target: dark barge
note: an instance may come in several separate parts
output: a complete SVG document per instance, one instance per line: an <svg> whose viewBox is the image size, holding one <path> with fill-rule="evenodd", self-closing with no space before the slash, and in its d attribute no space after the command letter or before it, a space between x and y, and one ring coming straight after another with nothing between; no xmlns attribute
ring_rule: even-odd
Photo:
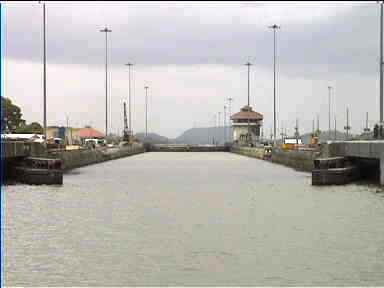
<svg viewBox="0 0 384 288"><path fill-rule="evenodd" d="M343 157L331 157L333 158L314 159L314 168L312 171L312 185L341 185L349 183L356 180L360 178L360 173L359 169L357 165L353 165L347 158Z"/></svg>
<svg viewBox="0 0 384 288"><path fill-rule="evenodd" d="M51 185L63 185L63 179L62 160L58 159L40 158L34 157L26 157L20 166L15 167L15 171L16 179L22 183L40 185L44 184Z"/></svg>

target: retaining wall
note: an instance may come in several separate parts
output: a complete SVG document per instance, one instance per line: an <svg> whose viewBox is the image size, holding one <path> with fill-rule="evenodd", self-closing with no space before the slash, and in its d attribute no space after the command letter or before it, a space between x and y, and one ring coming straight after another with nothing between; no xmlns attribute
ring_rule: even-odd
<svg viewBox="0 0 384 288"><path fill-rule="evenodd" d="M248 147L231 147L231 149L230 151L234 153L243 155L255 158L262 159L263 159L264 152L264 148Z"/></svg>
<svg viewBox="0 0 384 288"><path fill-rule="evenodd" d="M318 158L322 153L313 151L291 150L285 150L274 148L272 151L271 161L275 163L282 164L293 168L298 170L310 172L314 167L314 159ZM232 147L231 152L259 159L263 159L264 152L264 148L248 147Z"/></svg>
<svg viewBox="0 0 384 288"><path fill-rule="evenodd" d="M118 148L111 148L104 150L99 149L89 150L72 150L66 151L50 152L48 156L51 158L57 158L63 160L63 169L68 170L88 165L102 162L120 158L146 152L143 146L139 144L135 144L135 145Z"/></svg>
<svg viewBox="0 0 384 288"><path fill-rule="evenodd" d="M294 168L298 170L310 172L314 169L314 160L320 156L322 152L314 151L292 150L287 151L276 148L272 149L272 162L285 165Z"/></svg>

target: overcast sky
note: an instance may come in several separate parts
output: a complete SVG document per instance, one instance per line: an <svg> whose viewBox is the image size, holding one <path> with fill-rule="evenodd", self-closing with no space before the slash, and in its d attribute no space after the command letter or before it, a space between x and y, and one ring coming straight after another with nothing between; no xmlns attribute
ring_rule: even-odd
<svg viewBox="0 0 384 288"><path fill-rule="evenodd" d="M277 33L277 92L278 128L287 127L290 134L294 132L295 119L299 119L300 132L312 131L312 121L319 113L321 130L328 129L328 86L332 86L332 130L336 116L339 131L346 124L346 106L349 106L353 133L360 132L365 124L365 116L368 111L372 126L379 118L379 5L374 2L368 3L348 2L330 3L210 2L151 2L101 2L71 3L47 2L47 87L48 125L66 125L67 115L71 126L91 125L105 132L105 34L98 31L106 26L113 30L108 35L111 121L110 130L121 133L123 125L122 102L128 98L128 71L125 62L135 63L132 72L133 132L142 132L145 126L144 86L149 85L149 130L168 137L176 137L188 128L214 126L214 115L224 111L225 99L233 97L232 113L247 103L247 68L244 63L251 61L251 105L264 116L264 132L269 134L273 123L273 31L267 27L275 23L282 27ZM26 121L42 121L42 5L37 2L5 3L5 95L21 107Z"/></svg>

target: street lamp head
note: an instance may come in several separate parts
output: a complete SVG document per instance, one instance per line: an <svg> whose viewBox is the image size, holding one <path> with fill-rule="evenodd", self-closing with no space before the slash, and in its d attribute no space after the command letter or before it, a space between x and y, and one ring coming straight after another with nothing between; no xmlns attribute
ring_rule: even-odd
<svg viewBox="0 0 384 288"><path fill-rule="evenodd" d="M112 30L111 30L106 27L103 29L99 31L102 32L112 32Z"/></svg>
<svg viewBox="0 0 384 288"><path fill-rule="evenodd" d="M130 63L128 63L124 65L128 66L133 66L135 64Z"/></svg>
<svg viewBox="0 0 384 288"><path fill-rule="evenodd" d="M248 62L245 64L243 65L249 66L253 65L249 62Z"/></svg>
<svg viewBox="0 0 384 288"><path fill-rule="evenodd" d="M274 25L268 26L268 28L275 29L280 29L280 26L279 26L275 24Z"/></svg>

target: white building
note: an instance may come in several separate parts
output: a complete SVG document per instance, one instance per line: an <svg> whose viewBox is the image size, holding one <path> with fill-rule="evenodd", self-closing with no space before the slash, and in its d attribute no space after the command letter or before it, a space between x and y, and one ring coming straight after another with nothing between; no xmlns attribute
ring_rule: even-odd
<svg viewBox="0 0 384 288"><path fill-rule="evenodd" d="M263 115L259 113L252 110L252 107L248 106L244 106L239 112L231 116L233 132L233 141L240 145L248 145L257 143L260 139L260 132L262 124L263 119Z"/></svg>

